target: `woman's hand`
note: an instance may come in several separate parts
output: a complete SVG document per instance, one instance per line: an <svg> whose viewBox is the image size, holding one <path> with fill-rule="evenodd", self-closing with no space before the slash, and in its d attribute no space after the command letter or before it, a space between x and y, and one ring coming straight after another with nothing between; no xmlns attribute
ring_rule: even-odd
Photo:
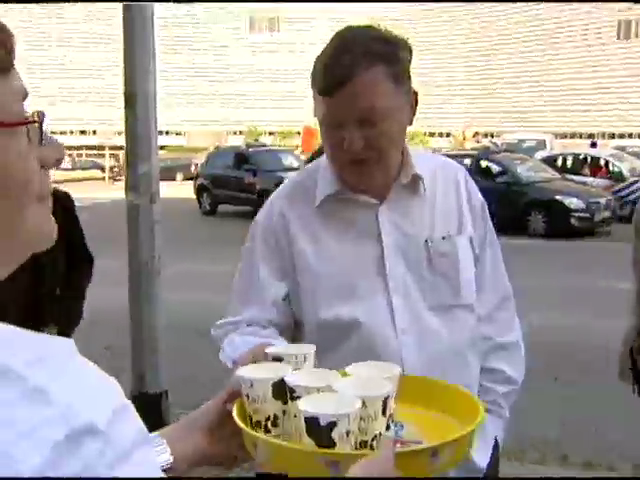
<svg viewBox="0 0 640 480"><path fill-rule="evenodd" d="M245 448L241 431L232 418L231 412L233 404L240 395L238 388L231 386L226 388L223 392L199 408L159 432L166 440L174 457L174 464L169 474L174 475L181 475L195 468L210 466L232 469L250 460L250 456Z"/></svg>

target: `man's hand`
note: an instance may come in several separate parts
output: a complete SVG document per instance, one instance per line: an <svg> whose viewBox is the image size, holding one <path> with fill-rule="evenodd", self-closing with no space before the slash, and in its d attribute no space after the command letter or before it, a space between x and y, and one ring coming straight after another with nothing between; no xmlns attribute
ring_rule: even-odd
<svg viewBox="0 0 640 480"><path fill-rule="evenodd" d="M232 365L236 368L250 364L268 360L268 357L265 351L268 347L272 345L271 343L261 343L248 351L244 354Z"/></svg>
<svg viewBox="0 0 640 480"><path fill-rule="evenodd" d="M195 468L210 466L232 469L250 460L250 456L245 448L241 431L232 418L231 412L234 401L241 395L236 387L229 387L213 399L194 411L159 432L167 441L174 457L174 464L171 470L170 475L181 475Z"/></svg>
<svg viewBox="0 0 640 480"><path fill-rule="evenodd" d="M395 467L395 443L393 438L387 435L383 435L380 441L378 450L374 453L357 462L346 472L346 477L397 477L401 476Z"/></svg>

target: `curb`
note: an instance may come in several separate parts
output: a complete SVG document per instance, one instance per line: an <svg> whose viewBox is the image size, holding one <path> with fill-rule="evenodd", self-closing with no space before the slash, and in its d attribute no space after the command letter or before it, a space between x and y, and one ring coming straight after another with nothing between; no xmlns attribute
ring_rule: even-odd
<svg viewBox="0 0 640 480"><path fill-rule="evenodd" d="M587 470L576 467L570 467L552 466L529 464L506 461L501 462L500 477L576 477L580 478L593 477L625 477L629 475L621 472L614 472L602 470L591 469Z"/></svg>

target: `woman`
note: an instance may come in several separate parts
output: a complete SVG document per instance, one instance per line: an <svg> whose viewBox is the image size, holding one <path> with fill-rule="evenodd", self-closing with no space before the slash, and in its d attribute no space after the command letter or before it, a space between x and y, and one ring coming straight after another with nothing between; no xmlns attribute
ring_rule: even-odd
<svg viewBox="0 0 640 480"><path fill-rule="evenodd" d="M57 238L54 245L45 251L34 254L12 275L5 281L3 291L5 295L16 300L7 303L6 319L11 323L27 326L37 331L44 331L71 338L82 319L87 292L92 278L94 259L88 247L80 221L77 214L74 200L69 193L58 188L52 188L52 213L57 225ZM64 149L58 141L45 134L41 152L47 165L59 166L64 157Z"/></svg>
<svg viewBox="0 0 640 480"><path fill-rule="evenodd" d="M57 237L57 225L51 213L52 201L48 171L54 164L45 154L42 116L25 116L24 103L28 94L14 66L15 50L13 33L0 21L0 221L0 391L0 476L42 476L159 477L163 472L181 475L194 468L210 465L231 468L249 459L241 435L230 414L230 404L238 398L237 390L230 388L192 413L151 436L117 382L82 356L71 339L45 333L42 325L34 325L22 315L12 316L7 314L13 303L20 300L10 293L11 279L20 272L29 256L53 247ZM356 466L356 474L388 472L394 463L390 448ZM52 319L56 328L59 316Z"/></svg>

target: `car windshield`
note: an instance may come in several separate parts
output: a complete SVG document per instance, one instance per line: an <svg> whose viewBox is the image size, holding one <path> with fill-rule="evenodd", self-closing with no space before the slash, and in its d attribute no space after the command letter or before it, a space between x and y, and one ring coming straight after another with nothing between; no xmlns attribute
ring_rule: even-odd
<svg viewBox="0 0 640 480"><path fill-rule="evenodd" d="M561 178L561 175L540 161L524 155L513 155L508 157L512 162L519 177L526 182L551 180L554 179Z"/></svg>
<svg viewBox="0 0 640 480"><path fill-rule="evenodd" d="M252 163L253 161L259 169L270 171L295 170L299 169L303 163L303 159L291 150L284 150L270 149L251 152Z"/></svg>
<svg viewBox="0 0 640 480"><path fill-rule="evenodd" d="M507 150L531 157L533 157L536 153L547 149L547 142L543 139L503 139L500 143L501 147Z"/></svg>

